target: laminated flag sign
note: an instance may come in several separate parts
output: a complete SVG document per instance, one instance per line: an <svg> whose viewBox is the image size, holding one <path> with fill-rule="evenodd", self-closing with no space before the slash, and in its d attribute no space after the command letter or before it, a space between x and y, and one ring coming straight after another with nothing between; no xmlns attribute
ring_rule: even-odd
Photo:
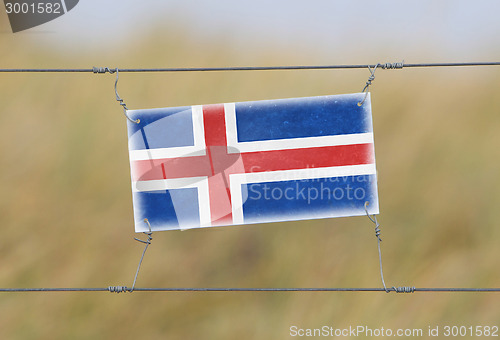
<svg viewBox="0 0 500 340"><path fill-rule="evenodd" d="M148 231L143 219L148 218L153 231L323 218L365 215L365 202L369 202L368 209L371 214L378 214L378 201L370 97L360 104L366 94L354 94L169 108L127 111L130 118L140 120L139 124L128 122L129 147L136 232Z"/></svg>

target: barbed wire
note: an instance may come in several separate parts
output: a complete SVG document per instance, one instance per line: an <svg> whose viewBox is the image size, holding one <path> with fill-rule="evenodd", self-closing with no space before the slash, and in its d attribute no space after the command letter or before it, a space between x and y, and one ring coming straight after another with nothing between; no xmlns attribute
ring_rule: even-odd
<svg viewBox="0 0 500 340"><path fill-rule="evenodd" d="M500 62L453 62L431 63L411 63L398 62L394 63L358 64L330 65L307 65L285 66L246 66L224 67L189 67L167 68L127 68L105 67L81 68L1 68L0 72L19 73L89 73L113 73L117 71L122 72L202 72L227 71L257 71L280 70L314 70L337 69L362 69L378 67L384 69L418 68L431 67L456 67L479 66L500 66Z"/></svg>

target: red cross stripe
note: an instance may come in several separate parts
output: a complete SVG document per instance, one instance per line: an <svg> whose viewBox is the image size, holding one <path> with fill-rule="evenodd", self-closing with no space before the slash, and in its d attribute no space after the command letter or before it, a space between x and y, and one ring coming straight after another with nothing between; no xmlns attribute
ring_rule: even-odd
<svg viewBox="0 0 500 340"><path fill-rule="evenodd" d="M233 224L230 187L231 175L243 173L330 167L366 164L374 163L373 144L369 143L331 146L309 147L303 148L263 151L240 152L227 144L226 125L224 104L203 106L203 120L206 151L204 156L190 156L132 161L132 181L143 181L197 177L208 177L211 223L213 225L228 225Z"/></svg>

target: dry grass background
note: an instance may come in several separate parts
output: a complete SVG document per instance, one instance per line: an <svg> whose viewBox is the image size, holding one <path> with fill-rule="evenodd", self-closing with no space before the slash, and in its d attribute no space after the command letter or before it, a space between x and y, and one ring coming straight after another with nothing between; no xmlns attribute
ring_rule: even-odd
<svg viewBox="0 0 500 340"><path fill-rule="evenodd" d="M114 76L86 74L0 74L0 106L0 287L100 287L131 284L143 246L134 239L125 118L114 98L113 86ZM500 204L499 156L500 97L498 93L499 69L491 68L379 70L371 92L374 119L385 273L387 285L427 287L500 287L498 208ZM499 294L418 293L405 295L372 293L137 293L129 294L91 293L0 293L0 339L287 339L290 325L305 327L364 325L375 328L425 328L437 325L500 325ZM143 264L138 282L139 287L380 287L378 260L373 226L366 217L358 217L241 227L156 233ZM354 71L323 71L154 74L121 74L119 92L131 109L360 92L369 71ZM36 44L29 35L13 42L11 35L0 34L0 59L2 67L181 66L216 66L246 63L222 39L215 49L205 45L202 57L194 53L199 47L180 31L176 38L159 41L154 35L137 46L119 46L107 55L57 53ZM297 64L309 60L305 50L292 57L285 52L265 54L248 64Z"/></svg>

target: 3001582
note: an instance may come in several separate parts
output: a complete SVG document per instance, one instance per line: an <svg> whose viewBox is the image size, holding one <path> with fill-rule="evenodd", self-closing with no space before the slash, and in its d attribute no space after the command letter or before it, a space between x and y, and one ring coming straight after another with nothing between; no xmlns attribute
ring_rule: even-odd
<svg viewBox="0 0 500 340"><path fill-rule="evenodd" d="M447 337L489 337L487 336L495 337L499 336L498 330L498 326L443 326L443 335Z"/></svg>
<svg viewBox="0 0 500 340"><path fill-rule="evenodd" d="M47 2L45 3L41 2L36 4L34 3L29 4L27 3L5 3L6 11L7 15L12 13L17 14L26 14L30 13L37 14L35 13L42 14L61 14L61 3L55 3Z"/></svg>

